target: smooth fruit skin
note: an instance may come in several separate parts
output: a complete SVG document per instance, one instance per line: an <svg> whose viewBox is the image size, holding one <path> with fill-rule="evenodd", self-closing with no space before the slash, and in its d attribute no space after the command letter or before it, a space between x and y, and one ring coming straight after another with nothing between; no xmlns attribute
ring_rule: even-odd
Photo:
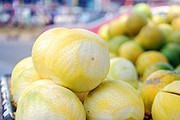
<svg viewBox="0 0 180 120"><path fill-rule="evenodd" d="M151 65L157 62L165 62L167 63L168 61L166 57L164 55L157 51L145 51L147 52L143 52L137 59L136 62L136 66L137 70L140 75L143 75L144 71Z"/></svg>
<svg viewBox="0 0 180 120"><path fill-rule="evenodd" d="M152 114L153 120L179 120L180 118L180 81L175 81L171 83L165 87L157 94L153 103L152 110Z"/></svg>
<svg viewBox="0 0 180 120"><path fill-rule="evenodd" d="M108 32L109 38L111 38L115 37L119 35L123 35L125 32L126 25L125 24L128 18L128 15L125 15L121 16L121 17L117 19L112 21L112 22L109 23Z"/></svg>
<svg viewBox="0 0 180 120"><path fill-rule="evenodd" d="M126 22L126 30L125 28L126 34L128 34L130 36L134 36L138 34L141 29L147 24L147 22L146 18L142 15L138 13L134 13L130 14Z"/></svg>
<svg viewBox="0 0 180 120"><path fill-rule="evenodd" d="M126 59L119 57L117 57L110 60L110 69L108 74L108 78L112 79L121 80L130 84L134 87L137 88L138 84L138 75L136 70L135 67L132 62Z"/></svg>
<svg viewBox="0 0 180 120"><path fill-rule="evenodd" d="M144 49L151 50L158 50L165 42L164 36L165 37L163 33L158 26L154 25L146 25L146 26L142 28L138 35L136 36L135 41L141 45Z"/></svg>
<svg viewBox="0 0 180 120"><path fill-rule="evenodd" d="M129 119L134 120L143 120L144 116L144 107L143 102L141 98L133 87L126 83L122 81L108 80L107 81L103 81L97 88L89 92L88 96L85 99L84 105L87 117L87 120L125 120Z"/></svg>
<svg viewBox="0 0 180 120"><path fill-rule="evenodd" d="M37 82L35 82L25 89L21 96L19 101L18 104L16 115L16 120L84 120L86 119L85 112L84 108L78 97L71 91L68 89L61 86L55 85L52 81L48 80L41 80Z"/></svg>
<svg viewBox="0 0 180 120"><path fill-rule="evenodd" d="M151 113L151 108L155 97L158 92L164 87L168 84L176 80L179 80L180 78L180 74L177 73L172 71L164 70L159 70L153 73L146 79L144 83L141 87L141 95L144 102L146 114L150 115Z"/></svg>
<svg viewBox="0 0 180 120"><path fill-rule="evenodd" d="M136 62L136 60L141 53L143 53L144 50L143 49L139 44L133 41L129 41L125 43L120 46L119 51L119 56L127 59L134 63Z"/></svg>
<svg viewBox="0 0 180 120"><path fill-rule="evenodd" d="M109 59L109 53L108 48L106 44L102 39L102 38L95 34L89 31L82 29L69 29L67 30L63 30L63 32L60 32L56 37L50 44L46 49L42 47L42 52L40 49L40 53L39 51L39 47L43 46L41 42L41 41L37 40L37 42L33 48L32 54L33 58L33 62L36 63L34 68L40 68L36 70L47 75L41 78L46 78L46 76L51 79L56 83L60 85L64 86L76 92L84 92L89 91L93 89L99 85L106 77L108 73L109 69L110 60ZM43 38L42 41L47 39L50 39L48 38Z"/></svg>
<svg viewBox="0 0 180 120"><path fill-rule="evenodd" d="M17 103L21 94L26 87L27 87L33 82L41 79L39 75L35 69L32 62L32 58L31 57L27 57L22 60L14 67L11 78L11 91L13 98L14 102Z"/></svg>
<svg viewBox="0 0 180 120"><path fill-rule="evenodd" d="M138 3L140 4L136 4L133 8L132 12L135 13L139 13L145 16L145 17L149 17L150 19L151 15L151 11L149 5L145 3Z"/></svg>

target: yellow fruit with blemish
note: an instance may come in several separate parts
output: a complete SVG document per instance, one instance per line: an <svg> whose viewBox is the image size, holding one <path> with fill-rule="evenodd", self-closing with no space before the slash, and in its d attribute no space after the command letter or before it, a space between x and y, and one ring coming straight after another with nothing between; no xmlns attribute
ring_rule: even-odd
<svg viewBox="0 0 180 120"><path fill-rule="evenodd" d="M151 108L155 97L158 92L164 87L170 83L176 80L180 80L180 74L179 74L176 72L165 70L159 70L155 72L154 72L146 79L144 83L141 87L141 95L144 102L146 114L150 115L151 113Z"/></svg>
<svg viewBox="0 0 180 120"><path fill-rule="evenodd" d="M108 48L105 42L96 34L87 30L81 29L73 29L57 28L55 29L49 30L45 32L38 38L33 47L32 54L33 62L35 67L42 77L43 78L47 78L51 79L56 83L63 86L68 88L76 92L84 92L92 90L96 87L105 79L107 74L108 74L110 61L109 58L109 53Z"/></svg>
<svg viewBox="0 0 180 120"><path fill-rule="evenodd" d="M107 80L103 82L98 86L98 87L88 93L88 95L85 99L84 105L87 117L87 120L131 120L129 119L136 120L143 120L144 116L144 107L142 99L138 94L137 90L128 84L122 81L112 80Z"/></svg>
<svg viewBox="0 0 180 120"><path fill-rule="evenodd" d="M11 92L13 97L13 101L16 103L17 103L21 94L25 88L29 86L32 82L39 80L40 80L40 76L39 75L36 71L34 67L32 62L32 58L31 57L27 57L22 60L14 67L11 78Z"/></svg>
<svg viewBox="0 0 180 120"><path fill-rule="evenodd" d="M180 81L175 81L166 86L159 92L157 94L153 103L152 110L152 114L153 120L179 120L180 118Z"/></svg>
<svg viewBox="0 0 180 120"><path fill-rule="evenodd" d="M73 92L68 89L61 86L55 85L52 81L48 80L42 80L35 82L25 89L22 94L18 103L18 105L16 113L16 120L85 120L86 118L84 107L78 98Z"/></svg>

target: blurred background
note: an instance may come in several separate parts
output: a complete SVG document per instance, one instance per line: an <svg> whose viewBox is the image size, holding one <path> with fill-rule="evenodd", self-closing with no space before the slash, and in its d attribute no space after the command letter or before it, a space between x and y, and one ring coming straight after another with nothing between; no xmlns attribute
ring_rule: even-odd
<svg viewBox="0 0 180 120"><path fill-rule="evenodd" d="M180 0L0 0L0 75L3 75L7 73L11 73L12 70L16 63L23 58L31 55L31 51L33 43L42 32L50 28L57 27L66 27L71 28L78 27L87 29L96 32L99 27L104 23L111 20L120 15L127 12L132 9L132 6L138 3L143 2L147 3L151 6L166 6L172 4L180 4Z"/></svg>

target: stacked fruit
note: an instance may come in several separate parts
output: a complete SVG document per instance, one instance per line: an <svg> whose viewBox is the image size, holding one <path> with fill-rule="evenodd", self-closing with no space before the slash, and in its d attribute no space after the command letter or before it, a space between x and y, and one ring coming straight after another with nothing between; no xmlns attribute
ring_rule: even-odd
<svg viewBox="0 0 180 120"><path fill-rule="evenodd" d="M125 119L131 119L142 120L144 117L144 107L142 99L134 87L124 82L116 80L113 80L106 78L109 71L110 61L108 48L103 39L96 34L86 30L79 29L55 28L45 32L39 36L33 46L32 52L32 56L24 59L17 64L12 72L11 83L11 92L13 97L13 101L16 103L17 109L15 115L17 120L88 120ZM135 73L135 69L131 63L128 63L133 70ZM132 73L133 77L137 78L136 74ZM130 81L130 78L126 79Z"/></svg>
<svg viewBox="0 0 180 120"><path fill-rule="evenodd" d="M98 33L104 40L108 45L110 53L110 70L108 74L108 79L113 79L122 80L129 83L136 88L137 88L143 100L145 107L145 111L148 116L153 115L153 119L157 120L161 120L180 119L180 104L176 102L176 99L180 101L180 90L179 82L173 82L176 80L180 80L180 73L179 69L180 63L180 6L176 5L169 6L167 13L156 14L152 14L150 8L147 4L141 3L134 6L129 14L123 15L107 24L100 27ZM172 90L172 91L167 88L161 89L172 82ZM175 103L167 105L165 100L168 99L172 102L174 101ZM152 105L157 93L158 93L157 97L154 104L152 109ZM172 94L178 98L169 98ZM176 88L178 85L178 91ZM170 96L165 94L171 94ZM164 95L164 90L166 92ZM176 104L175 106L172 104ZM173 105L174 109L172 107Z"/></svg>
<svg viewBox="0 0 180 120"><path fill-rule="evenodd" d="M150 19L151 13L146 4L139 4L144 9L139 9L139 5L135 6L132 14L124 16L113 22L108 25L103 26L100 30L100 35L106 40L110 38L108 46L103 39L94 33L86 30L80 29L54 28L47 31L41 34L33 45L32 56L24 59L17 64L12 72L11 83L11 91L13 100L16 104L17 108L15 115L17 120L131 120L143 120L146 112L147 116L152 114L154 120L180 120L180 89L180 77L179 66L174 72L174 67L179 64L179 52L178 34L169 38L164 36L175 33L169 25L164 23L161 27L156 25L154 20ZM144 81L142 84L140 81Z"/></svg>

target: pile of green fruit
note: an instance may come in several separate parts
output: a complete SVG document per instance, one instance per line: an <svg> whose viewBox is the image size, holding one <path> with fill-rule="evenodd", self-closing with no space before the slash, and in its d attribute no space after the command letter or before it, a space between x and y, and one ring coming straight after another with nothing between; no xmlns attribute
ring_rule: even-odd
<svg viewBox="0 0 180 120"><path fill-rule="evenodd" d="M167 18L157 15L154 17L151 13L150 8L145 4L137 4L130 15L126 15L100 28L99 35L83 29L54 28L46 31L39 36L35 42L32 49L32 55L20 61L13 69L11 80L11 92L17 108L15 115L15 120L140 120L153 118L153 120L180 120L180 75L180 53L179 34L178 30L173 30L169 23L173 24L174 19L180 15L175 9L179 9L179 6L171 6ZM161 23L157 18L162 20Z"/></svg>
<svg viewBox="0 0 180 120"><path fill-rule="evenodd" d="M148 56L143 60L149 59L148 51L156 51L167 59L168 63L172 65L174 67L178 66L180 63L180 6L175 5L169 6L169 10L167 13L161 14L152 14L150 9L148 5L144 3L141 3L134 6L131 13L123 15L107 24L101 26L98 32L99 35L108 43L111 57L117 57L117 56L125 58L129 60L135 64L137 68L139 75L141 75L142 76L145 70L149 65L141 66L139 66L139 62L143 62L141 56L143 52L144 55L147 51L147 54L144 56ZM155 62L151 61L148 62L154 63ZM163 61L161 60L156 60L159 61Z"/></svg>
<svg viewBox="0 0 180 120"><path fill-rule="evenodd" d="M104 40L108 45L110 53L110 70L107 78L126 81L136 88L137 88L143 100L145 106L145 110L146 114L150 116L153 114L160 114L159 116L162 116L162 118L158 117L157 119L157 115L153 115L153 119L158 120L166 120L175 119L177 114L177 119L180 119L180 110L178 113L173 113L174 118L170 117L170 113L162 112L163 107L160 113L156 111L157 112L152 112L152 105L157 92L161 90L165 86L171 82L175 80L180 80L179 73L180 75L179 65L180 67L180 6L176 5L169 6L168 11L162 14L153 14L148 4L143 3L139 3L133 7L131 12L129 14L125 14L114 20L106 24L102 25L98 31L98 33ZM180 104L178 102L178 106L177 111L180 107ZM165 114L164 118L161 114ZM154 71L156 73L153 76ZM180 94L179 97L180 100ZM156 107L156 105L153 106Z"/></svg>

